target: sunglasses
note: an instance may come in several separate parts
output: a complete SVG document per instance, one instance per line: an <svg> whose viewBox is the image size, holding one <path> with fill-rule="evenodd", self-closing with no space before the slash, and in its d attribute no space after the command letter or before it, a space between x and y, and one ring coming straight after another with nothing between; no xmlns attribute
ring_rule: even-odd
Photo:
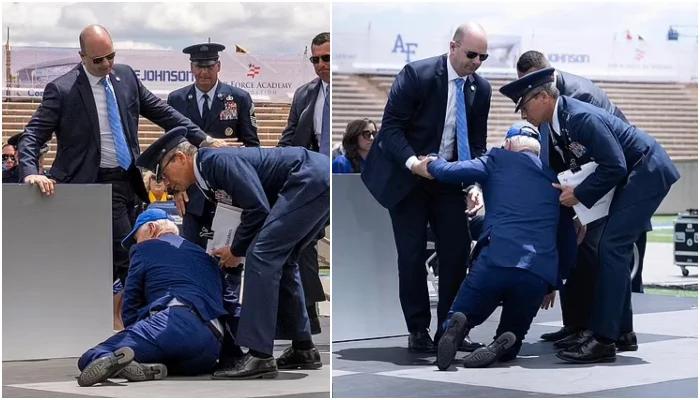
<svg viewBox="0 0 700 400"><path fill-rule="evenodd" d="M467 57L467 58L472 59L476 58L478 56L480 61L485 61L488 57L489 55L485 53L483 54L477 53L479 52L470 51L466 51L465 53Z"/></svg>
<svg viewBox="0 0 700 400"><path fill-rule="evenodd" d="M94 65L95 64L101 64L105 59L109 61L111 61L115 58L116 52L113 52L104 56L93 58L91 59ZM86 55L83 56L87 57Z"/></svg>
<svg viewBox="0 0 700 400"><path fill-rule="evenodd" d="M321 60L327 63L330 62L330 54L326 54L326 55L317 56L313 56L309 58L310 62L314 64L318 64Z"/></svg>
<svg viewBox="0 0 700 400"><path fill-rule="evenodd" d="M361 132L361 136L366 140L369 140L374 138L375 136L376 138L377 131L375 130L365 130Z"/></svg>
<svg viewBox="0 0 700 400"><path fill-rule="evenodd" d="M16 161L16 157L13 155L5 154L7 155L2 155L2 161L13 160L11 161Z"/></svg>

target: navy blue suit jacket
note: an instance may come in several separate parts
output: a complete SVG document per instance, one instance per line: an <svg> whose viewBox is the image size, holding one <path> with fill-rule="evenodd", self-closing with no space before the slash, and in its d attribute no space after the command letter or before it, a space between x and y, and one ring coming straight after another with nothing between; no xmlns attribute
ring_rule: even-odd
<svg viewBox="0 0 700 400"><path fill-rule="evenodd" d="M98 117L94 99L88 78L82 66L78 64L75 68L48 84L44 91L42 102L27 125L19 141L20 177L22 182L27 175L38 173L38 160L40 147L50 140L54 132L57 139L57 149L56 158L48 174L60 183L94 183L97 179L100 162L100 137ZM110 78L118 104L127 143L134 159L140 154L138 138L138 120L140 115L152 121L166 130L179 126L187 126L189 139L197 145L205 138L205 134L193 123L153 94L140 82L132 68L126 65L114 64ZM140 172L132 165L130 172L131 182L137 194L148 203L148 198L143 183Z"/></svg>
<svg viewBox="0 0 700 400"><path fill-rule="evenodd" d="M255 115L255 107L250 95L245 91L222 82L218 82L211 108L207 116L206 121L202 120L198 107L195 86L194 84L181 88L170 93L167 100L168 104L187 117L209 135L216 138L231 138L235 137L247 147L256 147L260 145L257 133L257 123ZM232 101L236 106L236 114L234 119L220 119L226 103ZM231 128L229 134L225 133L227 128Z"/></svg>
<svg viewBox="0 0 700 400"><path fill-rule="evenodd" d="M559 266L557 236L559 221L559 192L551 184L557 180L554 171L542 166L541 160L535 154L523 152L513 152L495 147L482 157L466 161L448 163L442 158L430 163L428 168L430 173L440 182L471 184L477 182L482 185L486 207L484 226L480 241L488 240L488 245L480 254L490 266L523 268L538 275L552 286L558 286Z"/></svg>
<svg viewBox="0 0 700 400"><path fill-rule="evenodd" d="M405 163L410 156L437 153L441 142L447 104L448 83L447 78L447 54L407 64L397 76L392 86L383 116L381 129L370 150L362 176L363 181L380 204L387 208L391 208L403 199L419 182L419 178L415 176L406 168ZM490 107L491 87L487 80L473 73L474 82L465 84L465 93L470 151L473 158L483 155L486 149L487 121ZM475 91L469 90L473 84Z"/></svg>
<svg viewBox="0 0 700 400"><path fill-rule="evenodd" d="M556 88L560 91L560 95L571 97L584 102L591 104L604 110L616 116L626 122L628 122L624 114L608 97L606 93L590 80L586 78L559 70L556 70Z"/></svg>
<svg viewBox="0 0 700 400"><path fill-rule="evenodd" d="M319 150L319 144L315 134L314 125L314 110L319 91L323 86L320 78L316 78L298 88L295 92L292 102L287 124L278 143L278 146L300 146L318 152Z"/></svg>
<svg viewBox="0 0 700 400"><path fill-rule="evenodd" d="M240 224L234 236L231 248L233 255L244 256L255 235L263 225L294 211L329 190L330 178L328 171L329 160L327 156L298 147L282 148L243 148L232 148L200 149L197 154L197 167L208 188L202 188L207 192L222 190L230 196L233 205L243 209Z"/></svg>
<svg viewBox="0 0 700 400"><path fill-rule="evenodd" d="M221 271L214 259L198 246L174 234L167 234L158 238L144 241L131 247L131 263L126 281L122 311L123 322L127 327L148 316L150 312L164 309L174 297L181 302L194 308L202 319L207 321L227 314L223 307Z"/></svg>
<svg viewBox="0 0 700 400"><path fill-rule="evenodd" d="M672 184L679 179L680 175L665 150L652 137L642 130L593 105L565 96L560 96L557 112L565 157L575 160L578 166L593 160L599 164L596 170L574 189L575 196L583 204L589 208L614 187L625 187L626 201L634 202L648 199L667 192ZM617 206L613 203L611 210Z"/></svg>

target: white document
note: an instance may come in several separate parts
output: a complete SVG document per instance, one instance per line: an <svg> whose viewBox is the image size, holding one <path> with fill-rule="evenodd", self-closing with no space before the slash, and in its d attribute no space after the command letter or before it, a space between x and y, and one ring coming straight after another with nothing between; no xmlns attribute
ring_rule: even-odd
<svg viewBox="0 0 700 400"><path fill-rule="evenodd" d="M232 206L218 202L212 223L213 239L208 240L207 245L207 252L210 252L214 249L225 247L230 247L237 229L240 224L241 220L242 209Z"/></svg>
<svg viewBox="0 0 700 400"><path fill-rule="evenodd" d="M581 224L585 225L608 215L611 202L614 194L615 188L613 188L600 199L589 209L580 202L573 206L575 212L578 217ZM597 169L598 164L594 162L589 162L581 166L580 171L574 172L567 170L557 175L559 182L564 186L576 187Z"/></svg>

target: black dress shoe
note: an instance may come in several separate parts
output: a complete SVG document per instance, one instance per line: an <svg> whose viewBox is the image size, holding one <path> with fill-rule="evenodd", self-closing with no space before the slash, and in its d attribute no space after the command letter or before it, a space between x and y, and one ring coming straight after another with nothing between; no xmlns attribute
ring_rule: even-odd
<svg viewBox="0 0 700 400"><path fill-rule="evenodd" d="M562 339L558 340L553 343L554 347L560 349L566 349L582 343L586 341L592 334L592 332L587 330L578 331Z"/></svg>
<svg viewBox="0 0 700 400"><path fill-rule="evenodd" d="M157 363L140 363L133 361L120 371L118 372L117 376L126 379L131 382L137 382L153 380L160 380L166 378L168 373L167 367L165 364Z"/></svg>
<svg viewBox="0 0 700 400"><path fill-rule="evenodd" d="M486 346L482 343L476 342L472 342L469 337L468 334L460 344L458 350L464 352L472 352L481 347L482 347Z"/></svg>
<svg viewBox="0 0 700 400"><path fill-rule="evenodd" d="M465 314L456 311L449 319L447 322L447 328L441 337L438 343L437 356L437 365L440 370L446 370L450 366L459 347L462 344L465 333L467 320Z"/></svg>
<svg viewBox="0 0 700 400"><path fill-rule="evenodd" d="M583 364L587 363L614 362L616 357L615 345L612 343L608 344L600 343L595 337L590 336L585 342L565 350L562 350L556 353L557 357L565 361L572 363L579 363Z"/></svg>
<svg viewBox="0 0 700 400"><path fill-rule="evenodd" d="M116 350L111 354L94 360L83 369L77 379L80 386L84 387L93 385L107 380L116 374L132 362L134 355L134 351L128 347L123 347Z"/></svg>
<svg viewBox="0 0 700 400"><path fill-rule="evenodd" d="M314 347L307 350L300 350L289 346L276 361L278 369L286 370L287 369L302 369L307 370L318 369L322 367L319 351Z"/></svg>
<svg viewBox="0 0 700 400"><path fill-rule="evenodd" d="M436 349L434 342L426 330L411 332L408 338L408 351L415 353L435 353Z"/></svg>
<svg viewBox="0 0 700 400"><path fill-rule="evenodd" d="M558 331L546 333L541 335L541 339L544 341L550 341L554 342L562 339L578 331L574 328L565 326L558 330Z"/></svg>
<svg viewBox="0 0 700 400"><path fill-rule="evenodd" d="M638 351L637 337L634 331L623 334L615 343L618 352L631 351Z"/></svg>
<svg viewBox="0 0 700 400"><path fill-rule="evenodd" d="M223 369L216 370L212 375L212 379L245 379L268 378L275 378L278 374L278 369L274 357L260 358L254 356L249 353L239 360L233 368Z"/></svg>
<svg viewBox="0 0 700 400"><path fill-rule="evenodd" d="M504 332L495 339L492 343L487 346L481 347L464 357L463 361L466 368L475 368L486 367L490 365L500 358L505 352L515 344L516 340L516 336L511 332Z"/></svg>

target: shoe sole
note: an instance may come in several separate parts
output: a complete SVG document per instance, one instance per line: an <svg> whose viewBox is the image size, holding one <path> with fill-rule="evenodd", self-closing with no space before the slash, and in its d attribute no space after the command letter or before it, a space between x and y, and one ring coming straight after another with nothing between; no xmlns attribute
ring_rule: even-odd
<svg viewBox="0 0 700 400"><path fill-rule="evenodd" d="M278 369L281 370L314 370L322 368L322 363L320 362L316 362L312 363L296 364L292 364L285 366L280 366L278 363Z"/></svg>
<svg viewBox="0 0 700 400"><path fill-rule="evenodd" d="M210 379L217 380L239 380L262 379L272 379L278 377L278 371L276 370L274 371L270 371L255 373L250 375L242 376L237 376L217 375L213 374Z"/></svg>
<svg viewBox="0 0 700 400"><path fill-rule="evenodd" d="M461 313L454 313L450 319L450 323L448 328L442 336L438 344L437 355L437 364L439 369L444 371L449 368L455 356L458 349L458 345L461 341L466 323L466 316Z"/></svg>
<svg viewBox="0 0 700 400"><path fill-rule="evenodd" d="M480 348L471 353L464 358L464 367L469 368L479 368L489 366L497 360L503 352L513 346L516 341L515 335L511 332L504 332L496 339L492 345Z"/></svg>
<svg viewBox="0 0 700 400"><path fill-rule="evenodd" d="M153 380L161 380L167 377L168 373L167 366L163 364L146 364L138 363L134 361L121 370L118 375L120 377L126 379L131 382L137 382Z"/></svg>
<svg viewBox="0 0 700 400"><path fill-rule="evenodd" d="M91 386L107 380L118 372L120 371L133 361L134 353L132 349L127 347L123 347L113 352L116 358L116 364L112 363L112 358L97 359L90 363L81 373L78 378L78 382L79 386L84 387Z"/></svg>
<svg viewBox="0 0 700 400"><path fill-rule="evenodd" d="M616 356L612 356L604 357L599 359L591 360L582 360L578 359L570 358L558 353L554 354L560 359L566 361L570 363L581 364L603 363L612 362L616 362Z"/></svg>

